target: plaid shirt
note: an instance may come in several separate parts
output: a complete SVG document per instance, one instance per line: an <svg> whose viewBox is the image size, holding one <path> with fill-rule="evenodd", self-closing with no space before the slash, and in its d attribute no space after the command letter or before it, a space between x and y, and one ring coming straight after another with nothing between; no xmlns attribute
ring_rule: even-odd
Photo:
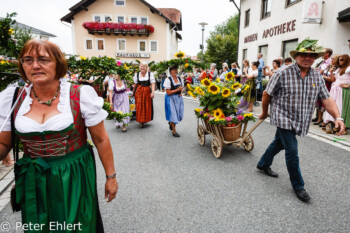
<svg viewBox="0 0 350 233"><path fill-rule="evenodd" d="M306 76L302 79L300 70L297 64L292 64L294 65L286 66L274 73L265 90L270 97L271 95L270 110L270 116L271 124L284 129L293 130L299 135L302 136L306 135L308 131L317 99L326 99L330 97L329 93L325 85L325 83L320 73L311 68L309 70Z"/></svg>

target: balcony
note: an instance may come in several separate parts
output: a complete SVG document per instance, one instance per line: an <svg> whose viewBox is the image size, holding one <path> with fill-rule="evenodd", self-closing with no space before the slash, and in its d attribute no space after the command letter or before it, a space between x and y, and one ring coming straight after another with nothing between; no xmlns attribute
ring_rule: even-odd
<svg viewBox="0 0 350 233"><path fill-rule="evenodd" d="M118 36L120 35L124 36L131 35L129 36L139 35L140 37L144 35L149 37L149 34L154 32L154 27L150 25L136 24L113 23L107 22L109 23L91 22L85 22L83 25L84 28L87 29L88 33L94 35L96 34L101 35L114 35Z"/></svg>

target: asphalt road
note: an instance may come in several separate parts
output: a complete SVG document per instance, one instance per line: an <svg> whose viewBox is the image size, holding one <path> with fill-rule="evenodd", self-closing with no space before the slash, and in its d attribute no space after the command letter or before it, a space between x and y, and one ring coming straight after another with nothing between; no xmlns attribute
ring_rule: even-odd
<svg viewBox="0 0 350 233"><path fill-rule="evenodd" d="M164 96L157 94L154 101L155 109L155 119L142 130L134 120L130 123L127 134L115 129L113 120L105 122L113 147L119 184L119 191L116 199L111 203L107 203L102 200L104 195L104 172L100 161L97 162L100 205L106 232L309 232L350 232L350 152L309 137L299 138L299 150L301 169L306 184L305 187L312 199L310 203L306 204L297 199L290 184L283 152L276 156L272 169L280 175L277 179L268 177L255 169L259 158L275 135L275 127L265 122L254 131L255 149L249 153L240 148L229 146L224 148L221 158L217 159L213 156L210 145L212 136L206 136L206 145L200 146L197 139L196 130L197 124L193 111L199 104L185 100L185 117L178 127L179 138L173 137L166 122L164 112ZM0 214L0 222L7 221L13 226L16 221L20 221L20 213L12 214L9 204Z"/></svg>

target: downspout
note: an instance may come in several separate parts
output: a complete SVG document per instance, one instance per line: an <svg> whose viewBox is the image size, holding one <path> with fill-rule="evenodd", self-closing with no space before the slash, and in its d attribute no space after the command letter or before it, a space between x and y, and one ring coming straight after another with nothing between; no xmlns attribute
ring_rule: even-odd
<svg viewBox="0 0 350 233"><path fill-rule="evenodd" d="M229 0L230 2L234 2L233 3L237 9L239 14L238 17L239 15L238 22L238 38L237 42L238 40L237 46L236 61L238 62L239 47L240 31L240 19L241 13L240 9L235 2L235 0ZM240 1L240 5L241 7L241 2L242 0Z"/></svg>

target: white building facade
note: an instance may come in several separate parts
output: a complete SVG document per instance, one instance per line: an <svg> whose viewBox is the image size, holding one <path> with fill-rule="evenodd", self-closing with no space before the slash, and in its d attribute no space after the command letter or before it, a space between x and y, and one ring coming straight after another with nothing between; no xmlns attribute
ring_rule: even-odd
<svg viewBox="0 0 350 233"><path fill-rule="evenodd" d="M298 44L307 37L318 40L318 44L326 48L331 48L335 54L350 54L348 38L350 40L350 0L250 0L241 0L240 7L241 12L240 23L240 32L238 58L239 65L245 58L251 62L257 60L257 54L262 53L266 65L272 65L272 61L279 57L290 57L289 51L295 49Z"/></svg>

